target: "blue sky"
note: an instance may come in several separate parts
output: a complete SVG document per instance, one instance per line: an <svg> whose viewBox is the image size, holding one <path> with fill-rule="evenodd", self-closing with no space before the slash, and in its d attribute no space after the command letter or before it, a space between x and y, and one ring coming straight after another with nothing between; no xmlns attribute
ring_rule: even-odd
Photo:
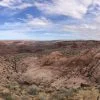
<svg viewBox="0 0 100 100"><path fill-rule="evenodd" d="M100 40L100 0L0 0L0 40L27 40L72 40Z"/></svg>

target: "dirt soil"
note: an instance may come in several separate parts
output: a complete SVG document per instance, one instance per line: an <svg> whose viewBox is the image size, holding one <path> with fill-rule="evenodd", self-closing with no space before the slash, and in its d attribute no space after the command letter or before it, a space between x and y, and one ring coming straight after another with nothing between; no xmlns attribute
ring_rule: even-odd
<svg viewBox="0 0 100 100"><path fill-rule="evenodd" d="M88 98L94 98L93 100L99 100L100 72L100 42L98 41L44 41L46 42L38 41L0 41L0 96L0 100L92 100ZM64 94L58 93L62 91L63 88L63 93ZM87 92L91 94L86 95L85 92ZM58 96L54 99L53 95L54 95ZM84 97L84 94L86 99L80 99ZM85 87L86 91L83 91ZM92 95L96 94L95 97ZM40 98L44 98L45 99L40 99ZM71 93L68 92L71 91ZM69 98L72 97L74 98Z"/></svg>

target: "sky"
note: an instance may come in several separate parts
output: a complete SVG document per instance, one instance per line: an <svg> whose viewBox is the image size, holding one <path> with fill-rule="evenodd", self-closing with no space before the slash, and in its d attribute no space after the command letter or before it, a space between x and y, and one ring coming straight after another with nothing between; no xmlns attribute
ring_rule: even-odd
<svg viewBox="0 0 100 100"><path fill-rule="evenodd" d="M100 40L100 0L0 0L0 40Z"/></svg>

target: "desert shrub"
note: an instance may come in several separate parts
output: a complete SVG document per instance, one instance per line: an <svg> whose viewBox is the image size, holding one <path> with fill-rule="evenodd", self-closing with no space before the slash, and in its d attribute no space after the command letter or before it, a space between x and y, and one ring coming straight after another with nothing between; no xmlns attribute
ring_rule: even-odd
<svg viewBox="0 0 100 100"><path fill-rule="evenodd" d="M13 100L11 93L2 93L1 95L3 99L4 97L4 100Z"/></svg>
<svg viewBox="0 0 100 100"><path fill-rule="evenodd" d="M69 97L73 97L75 93L79 92L78 91L78 89L70 88L71 89L64 88L62 88L57 91L53 92L49 99L50 100L75 100L77 99L72 99Z"/></svg>
<svg viewBox="0 0 100 100"><path fill-rule="evenodd" d="M66 100L66 96L65 98L63 94L60 94L56 92L57 93L52 94L50 98L48 99L51 100Z"/></svg>
<svg viewBox="0 0 100 100"><path fill-rule="evenodd" d="M95 88L91 88L93 89L82 90L78 91L80 92L76 94L75 98L77 98L79 100L81 99L86 100L99 100L97 99L99 95L98 89L97 91Z"/></svg>
<svg viewBox="0 0 100 100"><path fill-rule="evenodd" d="M29 87L28 90L28 94L33 95L38 95L39 93L39 88L35 85L33 85Z"/></svg>
<svg viewBox="0 0 100 100"><path fill-rule="evenodd" d="M5 98L5 100L13 100L12 96L11 95L7 95Z"/></svg>

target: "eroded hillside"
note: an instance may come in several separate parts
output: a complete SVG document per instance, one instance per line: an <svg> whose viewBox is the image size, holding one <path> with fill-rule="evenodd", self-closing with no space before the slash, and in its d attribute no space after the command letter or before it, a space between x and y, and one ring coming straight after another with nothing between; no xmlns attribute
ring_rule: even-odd
<svg viewBox="0 0 100 100"><path fill-rule="evenodd" d="M1 100L99 100L100 92L99 94L100 76L100 42L98 41L44 41L46 42L38 41L0 41L0 94Z"/></svg>

